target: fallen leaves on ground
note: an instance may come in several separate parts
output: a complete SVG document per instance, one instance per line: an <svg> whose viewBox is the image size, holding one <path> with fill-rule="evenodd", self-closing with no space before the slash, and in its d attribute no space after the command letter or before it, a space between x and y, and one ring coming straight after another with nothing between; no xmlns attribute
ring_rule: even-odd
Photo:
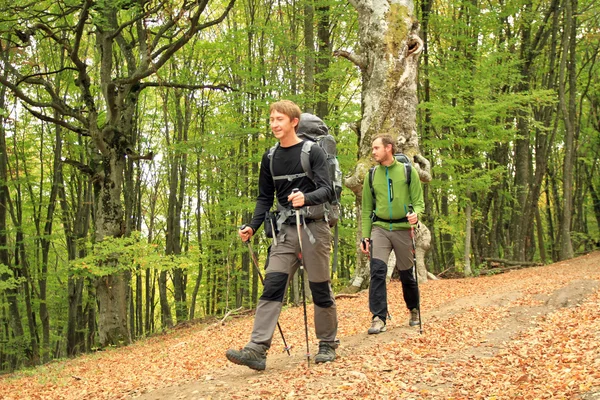
<svg viewBox="0 0 600 400"><path fill-rule="evenodd" d="M306 367L303 307L289 307L283 311L280 320L288 345L294 345L288 366L268 373L247 372L240 374L241 367L229 365L224 356L226 349L242 347L248 339L253 323L252 316L230 319L224 325L191 326L139 341L130 346L81 356L75 359L60 361L0 378L0 399L118 399L131 398L160 389L169 388L170 398L293 399L354 399L358 398L385 399L514 399L575 398L581 394L600 392L600 293L597 287L578 304L539 315L526 315L511 337L501 338L512 312L519 307L533 309L544 304L544 299L559 289L580 281L600 281L600 252L566 262L514 271L489 277L434 281L421 285L423 334L418 334L418 328L407 329L408 312L404 309L400 283L392 282L388 288L388 300L393 317L388 331L376 339L365 334L370 318L366 291L357 297L338 299L339 337L342 341L337 362ZM270 357L283 350L283 343L276 329ZM311 351L316 352L317 343L312 322L312 307L308 307L311 337ZM191 388L185 395L181 394L185 387ZM354 343L345 349L344 341Z"/></svg>

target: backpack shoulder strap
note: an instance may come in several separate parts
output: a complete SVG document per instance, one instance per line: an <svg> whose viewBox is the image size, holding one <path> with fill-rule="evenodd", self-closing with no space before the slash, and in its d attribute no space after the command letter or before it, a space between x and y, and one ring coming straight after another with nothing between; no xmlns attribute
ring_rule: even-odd
<svg viewBox="0 0 600 400"><path fill-rule="evenodd" d="M278 141L276 144L269 149L268 157L269 159L269 166L271 174L274 180L275 180L273 165L274 154L279 145Z"/></svg>
<svg viewBox="0 0 600 400"><path fill-rule="evenodd" d="M268 154L269 162L269 166L273 181L282 180L286 180L291 181L297 178L308 176L312 179L312 170L310 167L309 158L310 148L315 142L305 141L302 148L301 157L301 162L304 172L299 174L285 175L275 176L274 171L273 165L274 161L274 156L275 152L279 146L279 143L277 143L271 147ZM307 167L304 167L306 163Z"/></svg>
<svg viewBox="0 0 600 400"><path fill-rule="evenodd" d="M404 163L405 171L405 176L407 185L410 186L411 182L411 178L412 166L410 162L406 163Z"/></svg>
<svg viewBox="0 0 600 400"><path fill-rule="evenodd" d="M314 175L311 167L309 158L311 149L315 142L310 140L305 140L302 147L301 154L301 164L304 171L309 178L314 181Z"/></svg>
<svg viewBox="0 0 600 400"><path fill-rule="evenodd" d="M378 166L375 166L369 169L369 185L372 197L372 205L373 203L372 211L375 212L376 206L375 192L373 186L373 182L375 171L377 167Z"/></svg>

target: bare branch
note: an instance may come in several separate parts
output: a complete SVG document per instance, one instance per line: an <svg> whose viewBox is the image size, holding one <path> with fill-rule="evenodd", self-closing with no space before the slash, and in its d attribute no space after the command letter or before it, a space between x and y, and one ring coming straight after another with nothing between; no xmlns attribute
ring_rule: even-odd
<svg viewBox="0 0 600 400"><path fill-rule="evenodd" d="M125 151L127 157L133 160L152 160L154 156L154 152L150 152L144 155L141 155L133 151L129 148L126 148Z"/></svg>
<svg viewBox="0 0 600 400"><path fill-rule="evenodd" d="M78 169L80 171L87 175L92 176L93 176L95 172L94 171L91 167L87 165L77 161L68 159L64 159L61 161L65 164L71 165Z"/></svg>
<svg viewBox="0 0 600 400"><path fill-rule="evenodd" d="M47 108L52 108L62 115L71 117L85 124L87 122L81 113L78 112L63 101L54 89L51 83L46 80L37 77L45 74L39 74L32 75L25 77L21 77L16 84L9 83L5 78L0 78L0 82L10 88L17 97L34 107ZM31 84L43 86L52 99L52 103L45 103L35 100L24 93L17 87L22 81ZM11 70L15 76L19 76L18 72L13 69L11 65L7 65L7 68L11 69Z"/></svg>
<svg viewBox="0 0 600 400"><path fill-rule="evenodd" d="M171 57L171 56L187 43L200 30L212 26L219 23L224 20L235 3L236 0L230 0L226 8L221 15L221 16L214 20L201 25L198 24L199 19L207 4L207 0L203 0L196 13L190 20L190 27L179 39L171 44L163 50L161 49L162 53L157 61L152 63L144 70L139 72L128 78L121 79L115 81L115 85L129 84L137 82L153 74L161 68Z"/></svg>
<svg viewBox="0 0 600 400"><path fill-rule="evenodd" d="M115 38L126 28L136 23L137 22L142 20L152 14L157 12L159 9L163 8L163 3L159 1L159 4L153 9L148 10L136 16L135 17L119 26L109 37L111 39Z"/></svg>
<svg viewBox="0 0 600 400"><path fill-rule="evenodd" d="M66 40L60 38L53 32L51 28L46 25L42 23L37 23L32 27L35 29L40 30L46 33L46 35L52 39L57 43L64 49L65 49L69 54L72 50L69 44Z"/></svg>
<svg viewBox="0 0 600 400"><path fill-rule="evenodd" d="M35 107L44 108L51 108L55 109L60 112L63 112L57 105L52 103L42 102L35 100L27 95L14 84L6 79L4 76L0 76L0 82L11 90L15 96L31 106Z"/></svg>
<svg viewBox="0 0 600 400"><path fill-rule="evenodd" d="M171 82L145 82L139 85L141 89L148 87L161 87L176 88L194 90L205 89L227 91L238 91L226 84L210 85L205 85L183 84Z"/></svg>
<svg viewBox="0 0 600 400"><path fill-rule="evenodd" d="M73 62L75 62L78 67L81 62L76 56L78 53L81 42L81 39L83 35L83 32L87 18L89 14L89 8L93 2L92 0L88 0L84 2L83 6L77 26L75 30L76 33L75 38L75 43L73 47L72 52L70 52L70 56Z"/></svg>
<svg viewBox="0 0 600 400"><path fill-rule="evenodd" d="M71 67L65 67L55 71L44 72L33 74L22 77L16 82L16 86L17 86L22 82L23 82L32 78L47 76L60 73L66 70L79 71L75 68Z"/></svg>
<svg viewBox="0 0 600 400"><path fill-rule="evenodd" d="M335 57L336 56L337 56L345 58L357 66L363 71L366 67L366 61L364 58L344 50L337 50L333 53Z"/></svg>
<svg viewBox="0 0 600 400"><path fill-rule="evenodd" d="M69 57L78 69L79 75L77 83L83 95L82 98L91 113L96 114L96 107L94 101L94 97L90 90L91 81L89 76L87 73L87 65L78 56L79 49L86 21L89 15L89 9L93 3L93 0L85 0L80 15L76 30L75 43L72 49L69 53Z"/></svg>
<svg viewBox="0 0 600 400"><path fill-rule="evenodd" d="M415 166L419 176L421 182L427 183L432 181L432 177L430 173L431 169L429 160L420 154L416 154L414 157Z"/></svg>
<svg viewBox="0 0 600 400"><path fill-rule="evenodd" d="M61 119L57 119L46 115L40 112L34 110L30 108L25 105L22 106L29 111L31 114L37 118L46 122L50 122L63 127L71 131L79 134L83 136L90 136L88 131L85 129L68 123Z"/></svg>

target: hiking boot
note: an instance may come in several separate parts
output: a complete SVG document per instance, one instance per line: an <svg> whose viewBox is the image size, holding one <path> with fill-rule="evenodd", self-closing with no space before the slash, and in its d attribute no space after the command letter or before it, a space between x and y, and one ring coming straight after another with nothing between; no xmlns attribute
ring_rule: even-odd
<svg viewBox="0 0 600 400"><path fill-rule="evenodd" d="M410 315L409 326L415 326L419 325L419 313L417 308L414 308L410 310Z"/></svg>
<svg viewBox="0 0 600 400"><path fill-rule="evenodd" d="M371 326L368 331L368 334L376 334L387 331L386 330L386 326L385 322L381 320L378 316L376 316L372 319L372 323Z"/></svg>
<svg viewBox="0 0 600 400"><path fill-rule="evenodd" d="M319 342L319 349L318 354L315 356L314 360L316 364L321 363L330 362L334 361L336 357L336 353L335 348L328 343L324 342Z"/></svg>
<svg viewBox="0 0 600 400"><path fill-rule="evenodd" d="M226 356L228 360L236 364L246 366L254 370L260 371L265 370L266 366L266 354L250 348L246 347L239 350L230 349L226 351Z"/></svg>

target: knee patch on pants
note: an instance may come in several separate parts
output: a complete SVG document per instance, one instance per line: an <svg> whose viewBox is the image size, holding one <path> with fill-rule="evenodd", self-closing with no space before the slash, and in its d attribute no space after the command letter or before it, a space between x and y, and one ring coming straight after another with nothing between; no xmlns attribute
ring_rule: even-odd
<svg viewBox="0 0 600 400"><path fill-rule="evenodd" d="M264 289L262 294L260 298L262 300L271 301L282 302L284 297L288 279L289 275L285 273L279 272L275 272L271 273L267 273L264 282Z"/></svg>
<svg viewBox="0 0 600 400"><path fill-rule="evenodd" d="M334 304L328 280L324 282L309 282L309 286L313 296L313 300L314 304L322 308L326 308L330 307Z"/></svg>
<svg viewBox="0 0 600 400"><path fill-rule="evenodd" d="M387 264L383 261L379 259L373 259L371 260L370 269L371 279L376 278L385 279L387 274Z"/></svg>

